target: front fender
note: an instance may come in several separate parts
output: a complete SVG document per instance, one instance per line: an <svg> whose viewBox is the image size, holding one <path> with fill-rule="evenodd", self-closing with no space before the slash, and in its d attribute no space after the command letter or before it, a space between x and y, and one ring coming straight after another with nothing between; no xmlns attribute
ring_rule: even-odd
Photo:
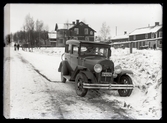
<svg viewBox="0 0 167 123"><path fill-rule="evenodd" d="M97 83L97 81L95 77L91 71L79 71L84 74L85 74L86 77L90 80L91 80L92 83Z"/></svg>
<svg viewBox="0 0 167 123"><path fill-rule="evenodd" d="M116 74L117 77L113 79L118 83L120 82L120 80L121 76L127 74L132 74L134 73L130 70L126 70L124 69L118 74Z"/></svg>
<svg viewBox="0 0 167 123"><path fill-rule="evenodd" d="M122 75L127 74L132 74L134 73L130 70L125 70L123 69L120 74Z"/></svg>

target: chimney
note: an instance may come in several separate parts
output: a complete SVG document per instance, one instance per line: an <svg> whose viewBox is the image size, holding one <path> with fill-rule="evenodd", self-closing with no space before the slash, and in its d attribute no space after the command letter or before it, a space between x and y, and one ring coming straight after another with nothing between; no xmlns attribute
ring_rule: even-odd
<svg viewBox="0 0 167 123"><path fill-rule="evenodd" d="M80 23L79 22L79 20L76 20L76 24Z"/></svg>
<svg viewBox="0 0 167 123"><path fill-rule="evenodd" d="M75 21L73 21L72 24L75 25Z"/></svg>
<svg viewBox="0 0 167 123"><path fill-rule="evenodd" d="M127 31L124 31L124 35L128 34L127 33Z"/></svg>
<svg viewBox="0 0 167 123"><path fill-rule="evenodd" d="M159 26L159 22L155 22L155 26Z"/></svg>

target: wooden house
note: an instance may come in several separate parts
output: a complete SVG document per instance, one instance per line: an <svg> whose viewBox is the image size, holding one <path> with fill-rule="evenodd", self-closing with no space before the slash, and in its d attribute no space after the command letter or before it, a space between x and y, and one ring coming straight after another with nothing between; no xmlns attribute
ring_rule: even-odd
<svg viewBox="0 0 167 123"><path fill-rule="evenodd" d="M124 46L125 47L129 47L129 44L124 43L126 44L120 44L118 43L129 41L129 33L128 35L126 31L125 30L124 35L120 35L112 37L111 40L112 43L115 43L114 47L119 47ZM116 44L117 43L119 44Z"/></svg>
<svg viewBox="0 0 167 123"><path fill-rule="evenodd" d="M161 40L156 40L156 38L162 37L162 25L159 25L159 22L155 22L155 25L154 26L150 26L141 28L138 28L133 31L129 34L129 41L146 40L142 42L134 42L133 45L134 48L140 48L142 46L148 45L149 48L153 48L153 44L154 45L157 47L161 47L162 45L162 40L160 39ZM154 39L150 41L148 39Z"/></svg>
<svg viewBox="0 0 167 123"><path fill-rule="evenodd" d="M76 24L75 22L70 23L58 24L57 25L57 41L56 46L60 47L65 46L66 41L70 39L82 40L93 41L94 41L94 34L96 31L94 30L86 24L83 22L79 22L79 20L76 20Z"/></svg>
<svg viewBox="0 0 167 123"><path fill-rule="evenodd" d="M73 22L75 25L70 28L69 30L69 34L70 38L76 39L79 40L94 41L94 34L96 31L92 29L92 28L88 26L88 24L83 23L85 22L79 22L79 20L76 20L76 24Z"/></svg>

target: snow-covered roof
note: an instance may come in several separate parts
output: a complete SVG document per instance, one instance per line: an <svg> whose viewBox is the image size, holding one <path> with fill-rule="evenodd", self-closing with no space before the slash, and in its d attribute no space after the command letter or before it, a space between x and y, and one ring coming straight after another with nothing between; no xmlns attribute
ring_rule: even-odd
<svg viewBox="0 0 167 123"><path fill-rule="evenodd" d="M66 24L56 24L58 25L58 29L69 29L73 27L74 25L69 23L68 25Z"/></svg>
<svg viewBox="0 0 167 123"><path fill-rule="evenodd" d="M163 27L161 26L156 26L150 30L152 31L150 32L154 33L161 29Z"/></svg>
<svg viewBox="0 0 167 123"><path fill-rule="evenodd" d="M138 28L131 32L129 35L135 35L140 34L153 33L157 32L158 30L162 28L161 24L160 26L154 26L148 27Z"/></svg>
<svg viewBox="0 0 167 123"><path fill-rule="evenodd" d="M112 38L110 39L113 40L118 39L122 39L129 38L129 35L127 34L123 35L119 35Z"/></svg>
<svg viewBox="0 0 167 123"><path fill-rule="evenodd" d="M49 39L56 39L57 37L57 33L55 32L49 32L48 35Z"/></svg>

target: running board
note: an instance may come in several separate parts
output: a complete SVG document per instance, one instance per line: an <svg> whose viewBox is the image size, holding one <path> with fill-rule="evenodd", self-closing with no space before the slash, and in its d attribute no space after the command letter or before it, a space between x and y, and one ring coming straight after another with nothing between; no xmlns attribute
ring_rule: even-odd
<svg viewBox="0 0 167 123"><path fill-rule="evenodd" d="M97 84L83 83L83 88L92 89L132 89L135 87L131 84Z"/></svg>

